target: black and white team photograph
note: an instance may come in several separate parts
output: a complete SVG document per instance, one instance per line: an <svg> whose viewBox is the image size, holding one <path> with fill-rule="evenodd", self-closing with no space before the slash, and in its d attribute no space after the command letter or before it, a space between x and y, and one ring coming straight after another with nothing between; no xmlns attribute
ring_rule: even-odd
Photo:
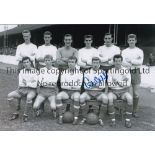
<svg viewBox="0 0 155 155"><path fill-rule="evenodd" d="M155 24L20 24L12 25L6 24L0 26L0 130L3 131L155 131L155 81Z"/></svg>

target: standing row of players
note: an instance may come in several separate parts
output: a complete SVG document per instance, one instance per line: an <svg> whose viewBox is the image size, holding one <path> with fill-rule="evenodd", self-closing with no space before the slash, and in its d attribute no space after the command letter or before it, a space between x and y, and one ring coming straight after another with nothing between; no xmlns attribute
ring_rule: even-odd
<svg viewBox="0 0 155 155"><path fill-rule="evenodd" d="M137 41L136 35L132 34L129 35L128 38L129 47L121 52L119 48L112 44L112 35L108 33L104 35L104 40L105 44L97 49L93 48L91 45L93 41L92 35L86 35L84 38L85 47L77 51L75 48L71 47L72 40L72 36L68 34L64 36L64 40L65 46L57 50L55 46L51 45L50 40L51 42L52 37L50 32L44 32L44 38L45 44L41 46L37 50L35 45L30 42L31 35L29 31L23 31L23 37L26 42L18 46L16 54L17 59L19 62L19 69L22 69L26 57L31 58L26 61L32 61L35 66L40 69L40 74L42 69L46 70L50 70L50 64L48 68L48 62L52 61L52 65L55 69L59 68L59 75L57 71L54 72L58 75L56 76L52 75L53 77L51 79L49 74L41 78L40 84L44 83L43 80L46 80L45 83L51 82L54 83L60 78L61 87L60 92L57 96L56 99L59 116L59 123L62 124L62 100L70 98L74 100L74 115L75 115L73 124L77 124L79 108L79 101L81 104L81 109L85 109L85 102L91 99L91 97L95 98L103 103L100 109L99 120L100 124L103 125L103 121L101 117L105 110L108 104L108 111L111 117L111 121L114 126L115 122L115 113L113 105L114 99L121 96L122 99L126 99L130 108L127 111L126 126L132 126L128 115L132 114L135 118L137 116L136 112L139 98L138 89L140 82L140 74L139 70L143 62L143 51L137 47L135 45ZM78 88L79 92L73 92L78 89L70 86L62 86L66 82L62 80L64 76L57 76L62 75L63 71L67 69L71 70L75 67L74 63L76 64L76 68L79 69L79 67L85 70L89 69L89 75L84 74L84 85L85 91L81 96L80 91L81 84L78 84ZM51 104L51 108L54 109L57 107L54 105L55 97L51 97L57 94L57 86L53 91L53 84L51 91L51 86L47 86L41 85L38 95L34 103L34 109L38 109L38 108L47 96ZM25 82L27 87L26 91L21 90L15 91L16 94L12 93L8 95L8 100L12 100L13 97L21 98L22 94L26 95L31 87ZM121 75L121 72L117 72L117 74L112 75L108 73L108 70L112 68L114 64L117 71L118 70L123 69L125 70L130 69L131 79L130 78L130 73L126 78L125 73ZM106 84L100 84L103 82L108 82L109 86L116 87L115 94L109 91L108 96L106 90L104 94L102 89L106 88ZM67 84L73 77L73 81L78 77L74 71L70 73L65 72ZM31 103L33 98L35 97L35 90L31 95L27 95L27 103ZM132 84L133 92L133 97L128 93L130 85L130 80ZM83 118L80 123L82 124L86 121L84 111L83 114ZM18 113L14 113L11 119L17 118ZM98 70L100 74L96 75L93 70ZM27 120L27 116L26 111L24 115L24 120ZM28 74L29 81L33 81ZM133 103L133 110L131 107L131 103ZM25 81L26 75L23 75ZM20 88L24 86L21 84ZM67 94L64 89L68 91ZM108 74L108 80L106 79ZM55 79L56 81L52 81ZM75 97L73 94L75 93ZM79 79L76 80L80 81Z"/></svg>

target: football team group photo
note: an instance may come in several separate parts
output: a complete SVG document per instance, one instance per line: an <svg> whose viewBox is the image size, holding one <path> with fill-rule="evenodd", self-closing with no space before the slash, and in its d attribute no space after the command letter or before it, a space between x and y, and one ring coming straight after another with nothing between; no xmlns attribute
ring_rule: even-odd
<svg viewBox="0 0 155 155"><path fill-rule="evenodd" d="M154 101L155 85L153 78L155 75L155 53L153 45L153 36L155 25L121 25L117 24L93 25L17 25L13 28L9 29L9 25L3 25L4 29L0 34L0 114L0 130L50 130L78 131L83 130L87 131L91 130L98 131L133 130L155 130L155 108ZM147 33L148 29L152 32Z"/></svg>

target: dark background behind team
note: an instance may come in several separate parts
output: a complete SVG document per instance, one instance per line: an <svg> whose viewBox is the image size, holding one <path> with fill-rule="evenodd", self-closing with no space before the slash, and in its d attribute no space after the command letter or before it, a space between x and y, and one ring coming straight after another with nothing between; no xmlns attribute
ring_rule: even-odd
<svg viewBox="0 0 155 155"><path fill-rule="evenodd" d="M144 52L144 64L148 63L149 59L149 54L152 53L155 55L155 25L153 24L64 24L59 25L57 24L22 24L17 27L9 30L5 32L0 32L0 54L15 55L17 45L21 44L23 41L23 37L22 39L21 32L25 29L27 29L31 31L32 36L31 41L38 46L43 44L44 42L43 37L43 33L46 31L51 31L52 33L52 44L57 45L55 46L59 47L63 46L63 38L64 34L69 33L73 35L73 47L77 48L78 49L83 47L84 46L83 41L83 36L86 34L92 34L94 37L93 42L93 46L96 47L101 46L103 43L103 37L105 33L110 32L113 34L114 42L114 44L116 44L122 49L126 48L128 46L127 41L127 35L131 33L136 34L138 39L137 47L138 45Z"/></svg>

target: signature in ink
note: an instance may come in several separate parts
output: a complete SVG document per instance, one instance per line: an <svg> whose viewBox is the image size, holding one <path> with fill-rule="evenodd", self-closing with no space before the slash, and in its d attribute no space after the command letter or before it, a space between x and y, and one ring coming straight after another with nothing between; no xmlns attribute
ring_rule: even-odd
<svg viewBox="0 0 155 155"><path fill-rule="evenodd" d="M105 73L102 73L97 76L94 76L93 80L88 79L88 77L84 76L84 83L85 87L90 89L93 88L98 87L103 84L101 83L107 79L107 77Z"/></svg>

